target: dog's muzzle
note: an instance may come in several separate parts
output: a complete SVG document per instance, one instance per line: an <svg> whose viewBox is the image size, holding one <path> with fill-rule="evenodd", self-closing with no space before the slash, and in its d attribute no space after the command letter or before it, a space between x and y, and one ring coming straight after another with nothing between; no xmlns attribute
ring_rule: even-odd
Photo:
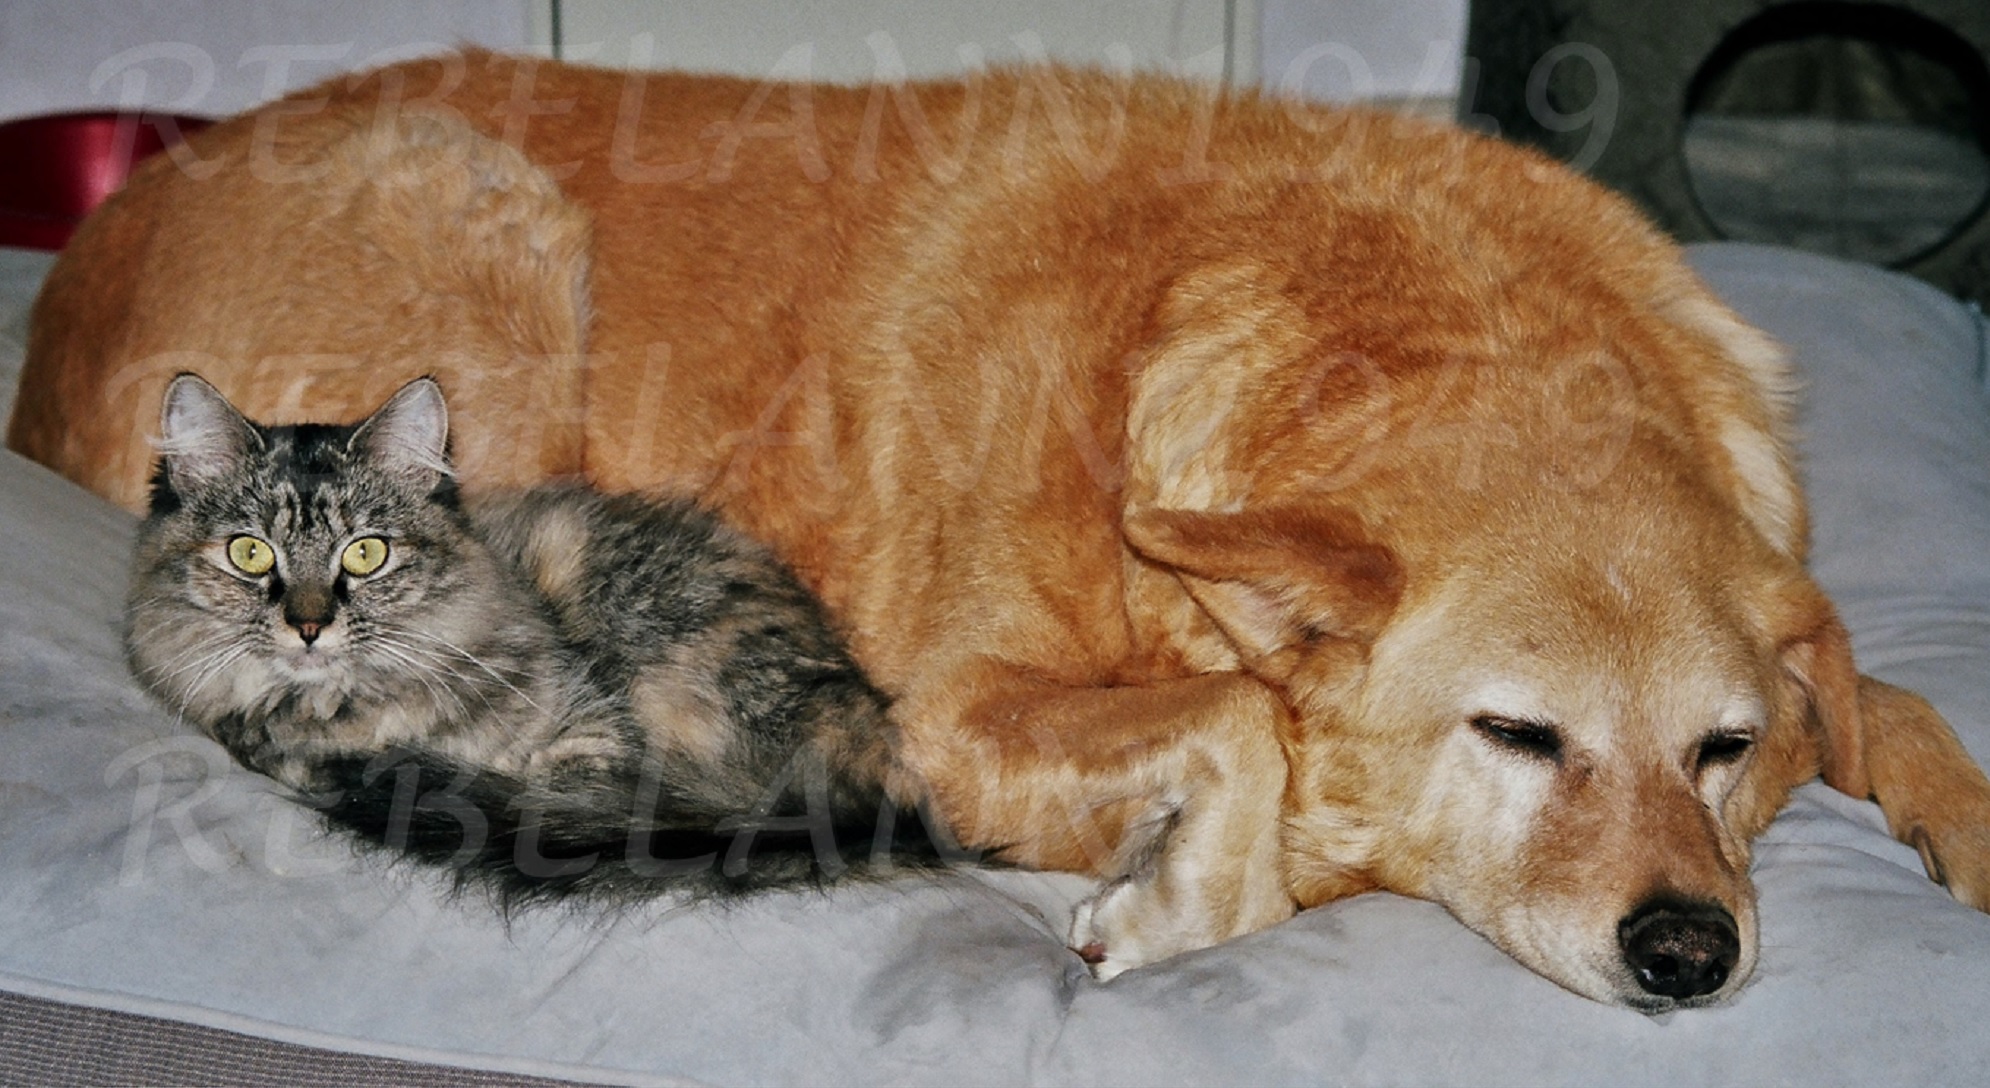
<svg viewBox="0 0 1990 1088"><path fill-rule="evenodd" d="M1657 996L1683 1000L1715 993L1727 982L1740 956L1740 943L1732 914L1719 905L1670 897L1658 897L1645 902L1619 922L1619 943L1624 960L1642 990Z"/></svg>

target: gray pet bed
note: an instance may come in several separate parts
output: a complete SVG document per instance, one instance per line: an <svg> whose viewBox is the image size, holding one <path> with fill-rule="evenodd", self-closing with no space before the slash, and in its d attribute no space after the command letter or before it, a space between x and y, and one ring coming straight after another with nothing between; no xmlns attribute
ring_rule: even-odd
<svg viewBox="0 0 1990 1088"><path fill-rule="evenodd" d="M1924 878L1915 853L1886 836L1876 808L1811 784L1758 844L1764 953L1757 979L1729 1006L1652 1018L1582 1000L1531 974L1430 904L1373 894L1312 911L1270 931L1097 985L1062 943L1066 913L1085 881L1024 873L968 874L759 900L733 909L657 907L613 920L542 912L506 925L475 904L452 902L429 877L360 857L141 696L119 661L116 622L133 519L9 453L0 474L0 992L0 1080L443 1080L446 1072L378 1062L377 1057L611 1083L1788 1084L1979 1084L1990 1066L1990 917L1960 907ZM1802 424L1816 519L1816 570L1844 608L1865 670L1924 692L1951 718L1980 760L1990 758L1990 436L1983 323L1949 298L1899 275L1785 251L1728 245L1699 249L1694 259L1722 295L1793 347L1808 384ZM28 262L0 307L7 368L18 367L18 312L40 266Z"/></svg>

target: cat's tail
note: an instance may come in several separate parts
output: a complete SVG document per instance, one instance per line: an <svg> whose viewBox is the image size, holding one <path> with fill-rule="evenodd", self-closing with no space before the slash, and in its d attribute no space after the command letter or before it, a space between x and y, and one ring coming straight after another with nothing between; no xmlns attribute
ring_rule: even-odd
<svg viewBox="0 0 1990 1088"><path fill-rule="evenodd" d="M666 893L727 897L762 890L811 886L984 861L961 848L923 810L896 806L879 787L817 779L814 788L782 791L730 813L672 783L654 767L531 781L467 765L422 748L395 748L379 754L332 757L317 765L323 790L307 800L331 823L367 843L447 869L462 888L490 891L506 909L551 901L631 902Z"/></svg>

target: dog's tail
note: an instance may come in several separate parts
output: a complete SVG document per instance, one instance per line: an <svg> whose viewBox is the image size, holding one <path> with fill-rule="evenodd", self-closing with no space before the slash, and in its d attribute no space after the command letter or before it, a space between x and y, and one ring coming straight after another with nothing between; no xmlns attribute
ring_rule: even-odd
<svg viewBox="0 0 1990 1088"><path fill-rule="evenodd" d="M560 776L541 782L473 767L425 749L395 748L378 754L331 757L317 766L323 790L310 800L329 822L365 842L448 870L461 888L490 891L505 909L559 900L626 903L666 893L726 897L768 889L819 886L835 880L877 878L904 870L931 870L981 859L959 848L922 807L900 808L878 787L817 781L817 788L780 791L730 813L672 782L653 765L615 773Z"/></svg>

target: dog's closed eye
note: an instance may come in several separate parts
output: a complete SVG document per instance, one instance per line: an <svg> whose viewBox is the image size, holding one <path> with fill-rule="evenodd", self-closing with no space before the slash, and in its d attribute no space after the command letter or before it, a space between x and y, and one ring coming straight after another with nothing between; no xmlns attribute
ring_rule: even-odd
<svg viewBox="0 0 1990 1088"><path fill-rule="evenodd" d="M1559 763L1562 755L1563 743L1561 736L1554 726L1544 723L1508 718L1492 715L1481 715L1472 719L1471 724L1474 730L1496 746L1523 756Z"/></svg>
<svg viewBox="0 0 1990 1088"><path fill-rule="evenodd" d="M1728 765L1739 761L1753 746L1755 740L1751 734L1735 732L1723 732L1709 735L1702 740L1697 751L1697 767L1701 770Z"/></svg>

